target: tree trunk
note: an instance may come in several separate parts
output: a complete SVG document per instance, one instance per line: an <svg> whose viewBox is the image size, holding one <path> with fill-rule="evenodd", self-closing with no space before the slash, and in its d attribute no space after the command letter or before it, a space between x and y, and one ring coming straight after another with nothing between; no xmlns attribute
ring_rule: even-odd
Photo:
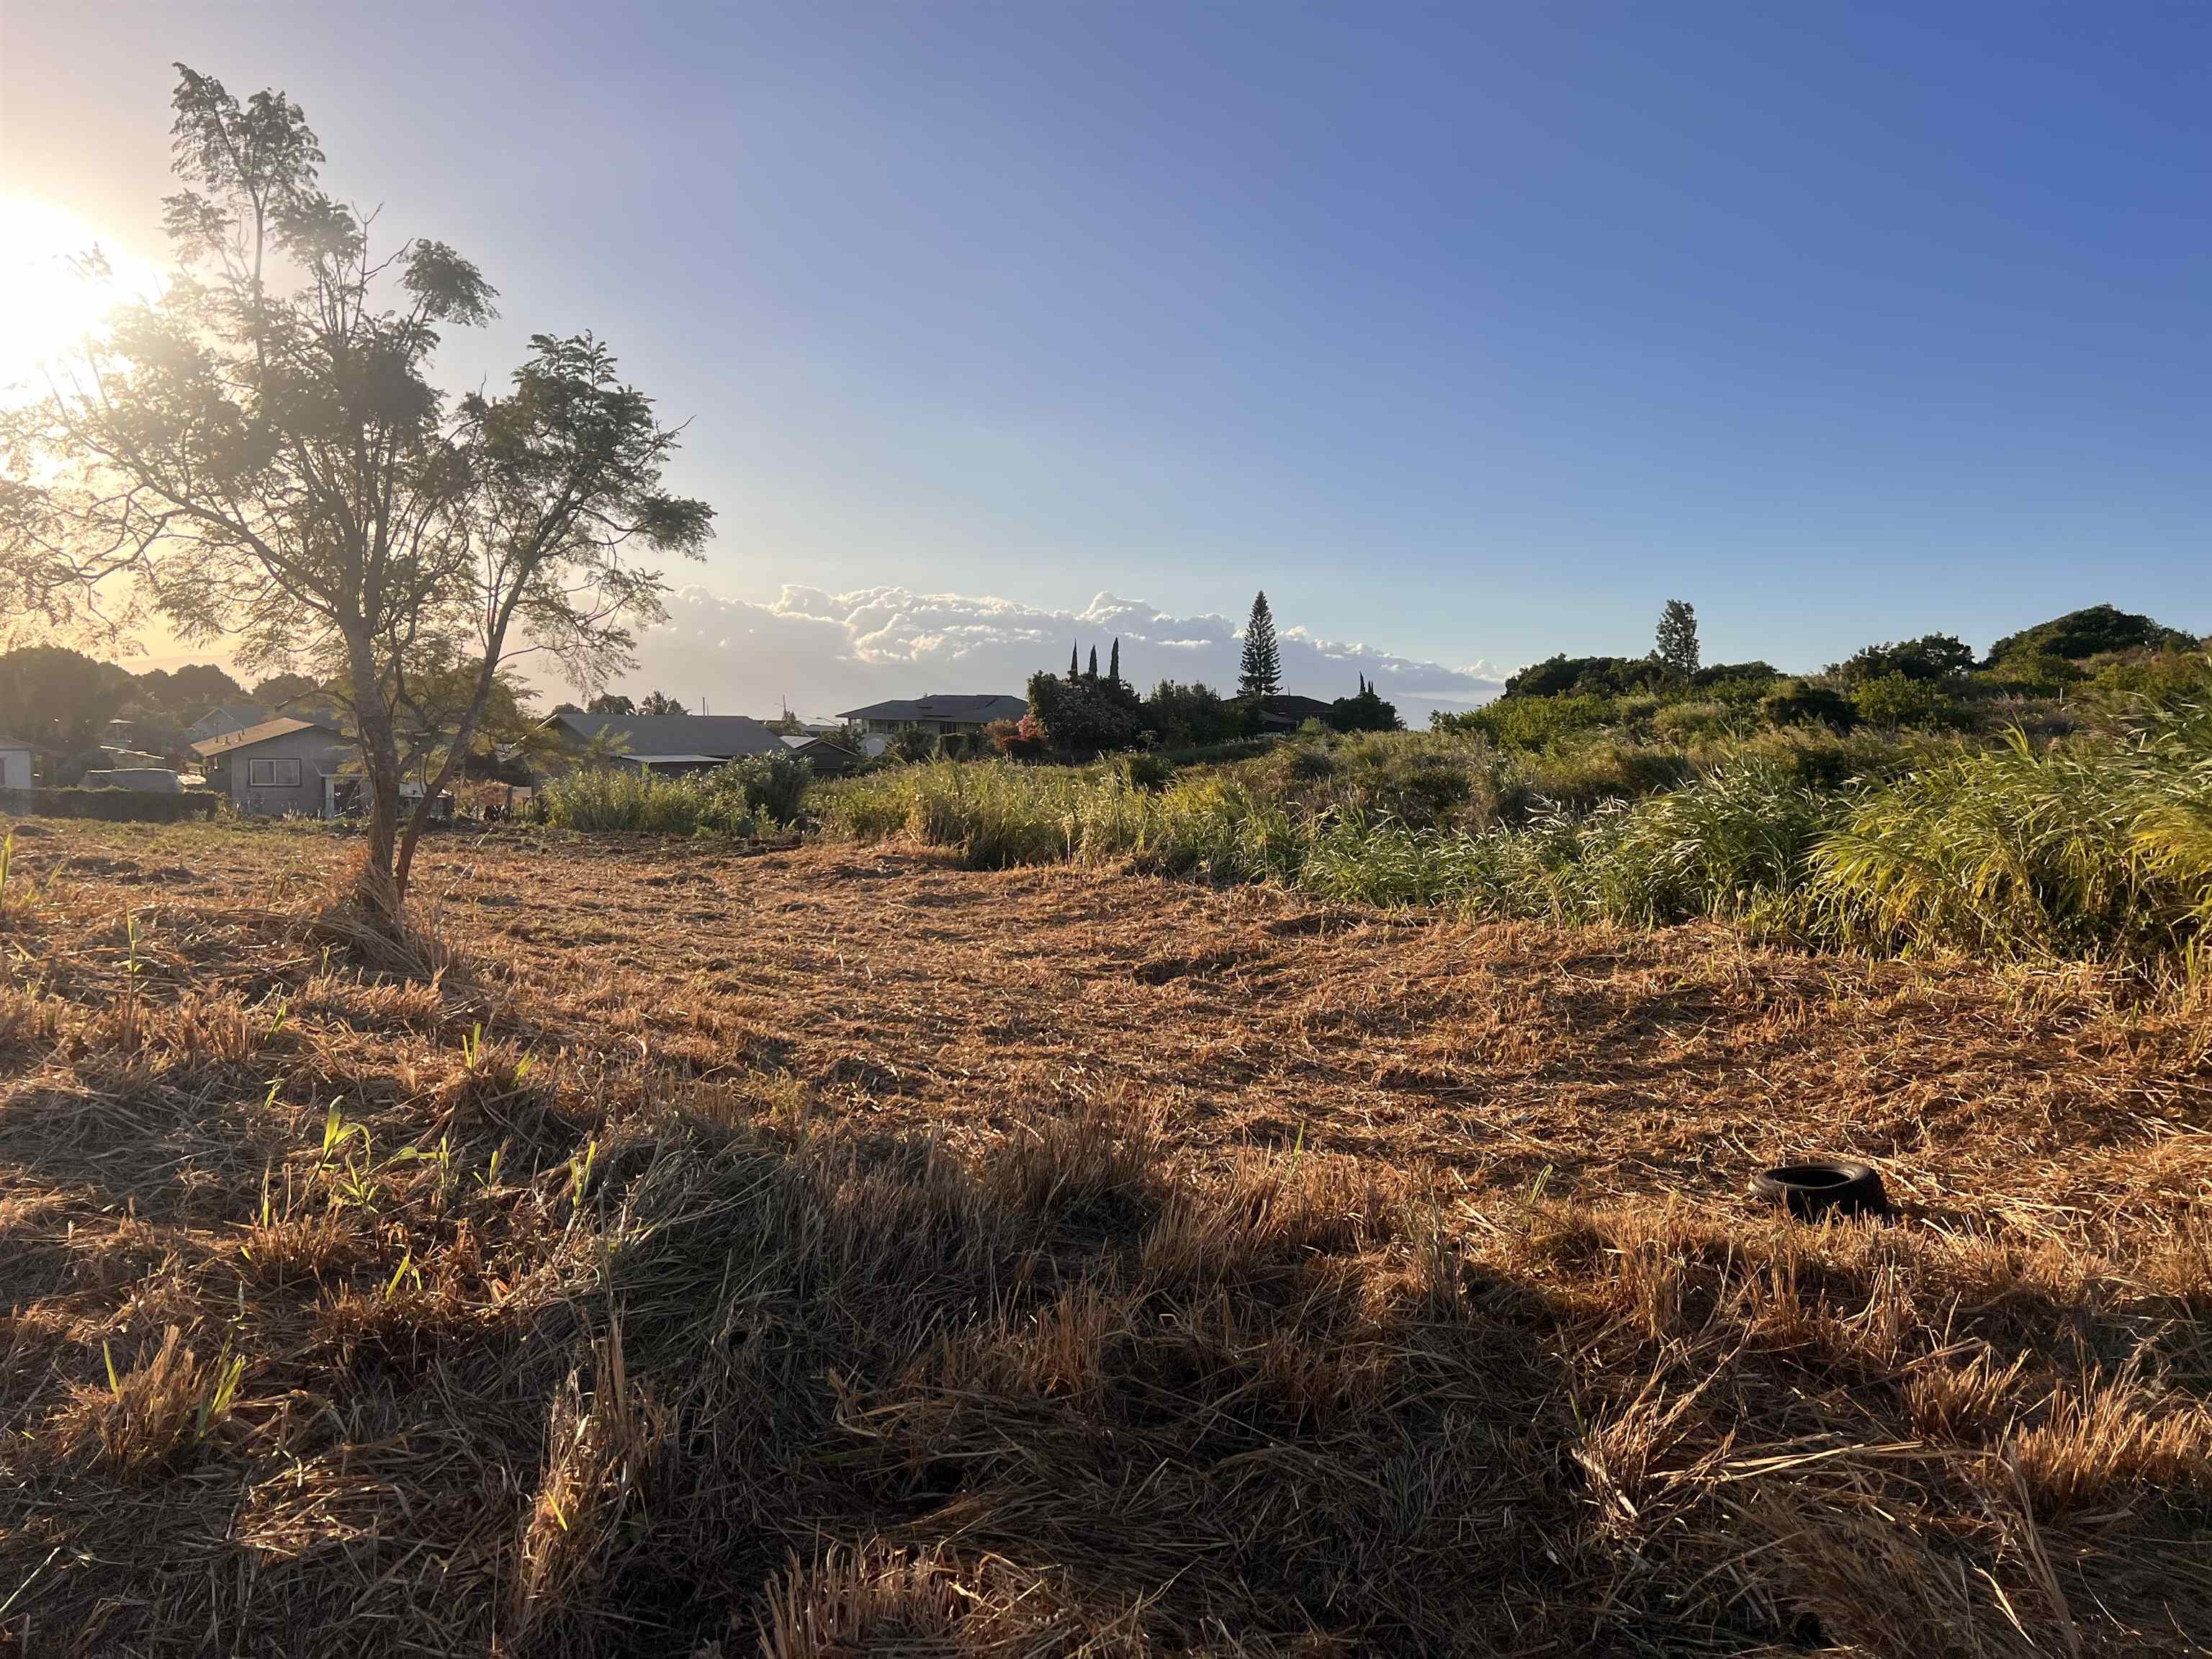
<svg viewBox="0 0 2212 1659"><path fill-rule="evenodd" d="M365 635L359 641L349 635L347 641L354 687L356 746L362 765L364 786L368 792L367 844L357 884L364 910L398 925L404 894L404 878L395 871L401 780L396 733L384 703L372 645Z"/></svg>

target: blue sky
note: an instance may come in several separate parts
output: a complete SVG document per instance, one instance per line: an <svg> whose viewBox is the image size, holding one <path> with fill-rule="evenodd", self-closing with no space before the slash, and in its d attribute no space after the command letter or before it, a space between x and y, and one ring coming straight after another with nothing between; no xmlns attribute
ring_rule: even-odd
<svg viewBox="0 0 2212 1659"><path fill-rule="evenodd" d="M782 586L1006 595L1049 615L1109 590L1179 616L1242 611L1263 584L1285 623L1427 661L1512 667L1552 651L1641 650L1665 598L1697 604L1709 654L1814 667L1871 640L1943 628L1973 641L2099 599L2211 629L2212 9L2151 7L841 5L785 5L0 8L0 191L59 201L149 246L164 177L170 59L298 98L325 139L327 182L474 256L503 291L501 325L452 352L456 379L499 374L531 330L596 328L670 414L692 419L681 482L719 507L723 533L696 581L719 595L766 601Z"/></svg>

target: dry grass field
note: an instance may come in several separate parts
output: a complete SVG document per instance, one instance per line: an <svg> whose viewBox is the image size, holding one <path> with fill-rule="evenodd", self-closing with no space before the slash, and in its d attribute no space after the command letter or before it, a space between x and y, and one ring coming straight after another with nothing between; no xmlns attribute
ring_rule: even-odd
<svg viewBox="0 0 2212 1659"><path fill-rule="evenodd" d="M1929 1659L2212 1650L2212 1009L2090 975L1789 954L1707 925L1643 933L1440 921L1064 867L969 873L926 851L832 844L747 856L718 843L594 842L521 830L437 842L418 890L453 961L428 979L363 957L314 921L348 844L285 828L30 825L0 893L0 1650L32 1655L498 1655L1854 1654ZM1744 1194L1760 1164L1822 1149L1876 1161L1899 1210L1892 1224L1790 1224Z"/></svg>

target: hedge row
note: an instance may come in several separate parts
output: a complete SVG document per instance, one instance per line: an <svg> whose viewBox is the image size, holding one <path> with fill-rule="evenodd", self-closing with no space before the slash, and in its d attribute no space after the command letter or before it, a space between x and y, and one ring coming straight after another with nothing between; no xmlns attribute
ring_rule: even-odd
<svg viewBox="0 0 2212 1659"><path fill-rule="evenodd" d="M21 816L100 819L112 822L173 823L196 817L212 819L227 796L215 790L173 793L106 788L0 788L0 812Z"/></svg>

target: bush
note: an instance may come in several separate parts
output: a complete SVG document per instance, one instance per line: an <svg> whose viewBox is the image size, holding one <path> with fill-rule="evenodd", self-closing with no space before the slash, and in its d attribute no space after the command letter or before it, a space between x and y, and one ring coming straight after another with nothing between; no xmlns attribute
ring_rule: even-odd
<svg viewBox="0 0 2212 1659"><path fill-rule="evenodd" d="M1138 751L1121 757L1117 764L1117 770L1123 783L1133 789L1158 790L1166 787L1174 779L1176 769L1173 763L1160 755Z"/></svg>
<svg viewBox="0 0 2212 1659"><path fill-rule="evenodd" d="M623 767L588 769L552 782L541 794L548 821L556 827L590 833L719 834L747 837L758 832L759 823L746 808L742 790L718 788L708 774L675 777Z"/></svg>
<svg viewBox="0 0 2212 1659"><path fill-rule="evenodd" d="M772 753L743 757L727 763L708 776L708 787L718 793L732 793L742 802L744 812L779 825L788 825L799 820L813 775L810 762L787 755Z"/></svg>
<svg viewBox="0 0 2212 1659"><path fill-rule="evenodd" d="M1154 733L1162 745L1177 748L1194 748L1230 742L1250 735L1251 707L1224 699L1204 684L1182 684L1163 679L1142 705L1140 719L1143 728Z"/></svg>
<svg viewBox="0 0 2212 1659"><path fill-rule="evenodd" d="M1838 732L1849 732L1858 722L1858 711L1850 699L1835 690L1802 680L1790 680L1764 697L1759 703L1760 717L1774 726L1789 726L1821 725Z"/></svg>
<svg viewBox="0 0 2212 1659"><path fill-rule="evenodd" d="M1481 735L1502 747L1527 750L1544 748L1569 735L1613 724L1619 717L1613 697L1595 692L1567 696L1534 696L1510 694L1478 709L1455 714L1438 714L1432 717L1431 730Z"/></svg>
<svg viewBox="0 0 2212 1659"><path fill-rule="evenodd" d="M229 798L216 791L157 792L105 787L12 788L0 789L0 813L30 815L121 822L173 823L193 817L213 818Z"/></svg>
<svg viewBox="0 0 2212 1659"><path fill-rule="evenodd" d="M1964 712L1940 684L1928 680L1912 678L1900 672L1892 672L1859 684L1852 698L1860 718L1868 724L1882 728L1959 726L1969 723Z"/></svg>
<svg viewBox="0 0 2212 1659"><path fill-rule="evenodd" d="M1935 682L1959 678L1972 668L1976 660L1972 648L1952 635L1931 633L1917 640L1865 647L1843 664L1832 666L1829 672L1852 686L1896 674L1912 680Z"/></svg>
<svg viewBox="0 0 2212 1659"><path fill-rule="evenodd" d="M2077 662L2106 653L2140 651L2186 651L2198 645L2197 636L2160 624L2147 616L2121 611L2109 605L2100 605L2071 612L1995 641L1987 661L1993 667L2016 655L2041 653Z"/></svg>

